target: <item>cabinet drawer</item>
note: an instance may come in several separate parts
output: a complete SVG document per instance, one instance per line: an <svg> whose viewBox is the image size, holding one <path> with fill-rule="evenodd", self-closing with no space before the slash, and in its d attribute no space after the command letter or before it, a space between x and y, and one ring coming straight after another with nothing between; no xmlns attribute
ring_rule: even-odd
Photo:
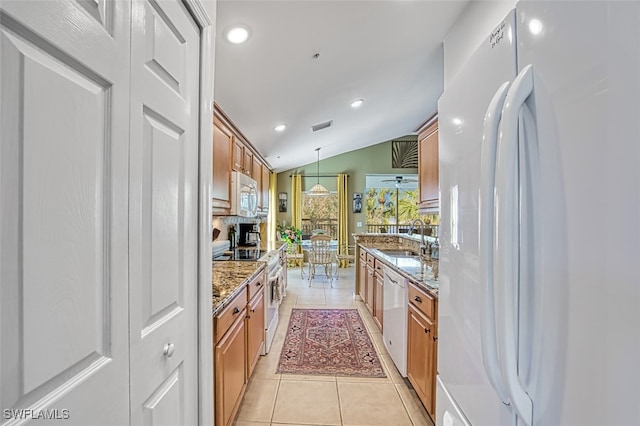
<svg viewBox="0 0 640 426"><path fill-rule="evenodd" d="M245 308L247 305L247 291L246 287L238 294L226 308L215 317L214 325L215 331L215 338L217 343L221 339L233 323L240 317L244 317Z"/></svg>
<svg viewBox="0 0 640 426"><path fill-rule="evenodd" d="M251 300L258 292L263 291L265 283L265 274L266 273L262 272L247 285L248 295L248 300Z"/></svg>
<svg viewBox="0 0 640 426"><path fill-rule="evenodd" d="M372 255L368 253L367 253L366 257L367 265L372 268L374 268L375 257Z"/></svg>
<svg viewBox="0 0 640 426"><path fill-rule="evenodd" d="M382 261L376 258L374 262L374 268L377 274L381 275L383 274L384 266Z"/></svg>
<svg viewBox="0 0 640 426"><path fill-rule="evenodd" d="M408 288L409 303L410 303L414 306L428 318L434 321L436 320L435 315L435 299L431 296L417 287L413 284L410 284Z"/></svg>
<svg viewBox="0 0 640 426"><path fill-rule="evenodd" d="M359 254L360 259L363 259L361 260L366 261L366 257L367 253L364 249L361 248L360 251L360 256Z"/></svg>

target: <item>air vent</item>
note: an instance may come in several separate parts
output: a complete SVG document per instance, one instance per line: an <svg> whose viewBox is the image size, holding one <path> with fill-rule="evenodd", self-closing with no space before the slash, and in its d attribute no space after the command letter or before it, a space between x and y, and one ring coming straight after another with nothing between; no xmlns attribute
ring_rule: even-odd
<svg viewBox="0 0 640 426"><path fill-rule="evenodd" d="M331 120L329 121L314 125L311 128L314 133L315 132L329 127L332 126L333 121Z"/></svg>

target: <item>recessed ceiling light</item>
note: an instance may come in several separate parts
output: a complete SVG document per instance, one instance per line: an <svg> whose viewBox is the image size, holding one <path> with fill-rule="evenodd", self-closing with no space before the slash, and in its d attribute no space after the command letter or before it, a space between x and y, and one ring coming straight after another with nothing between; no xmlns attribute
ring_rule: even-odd
<svg viewBox="0 0 640 426"><path fill-rule="evenodd" d="M280 124L274 127L274 131L281 132L285 130L287 126L284 124Z"/></svg>
<svg viewBox="0 0 640 426"><path fill-rule="evenodd" d="M243 25L237 25L230 28L226 33L226 37L228 41L234 44L239 44L243 43L249 39L250 33L249 28Z"/></svg>
<svg viewBox="0 0 640 426"><path fill-rule="evenodd" d="M356 100L351 103L351 107L353 108L357 108L361 106L363 104L364 100L363 99L360 99Z"/></svg>

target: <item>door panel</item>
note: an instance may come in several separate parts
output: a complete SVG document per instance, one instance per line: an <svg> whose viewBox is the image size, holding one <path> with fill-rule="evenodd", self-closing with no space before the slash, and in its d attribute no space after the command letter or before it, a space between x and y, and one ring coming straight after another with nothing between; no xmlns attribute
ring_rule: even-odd
<svg viewBox="0 0 640 426"><path fill-rule="evenodd" d="M131 210L131 335L131 421L135 424L197 424L197 201L199 64L199 30L181 2L135 1L133 7L134 16L142 17L132 25L132 93L130 194ZM168 345L172 345L172 354L165 352Z"/></svg>
<svg viewBox="0 0 640 426"><path fill-rule="evenodd" d="M82 4L61 1L54 4L3 2L0 21L2 75L0 95L3 106L0 157L0 196L2 208L0 227L0 278L0 339L3 343L0 352L0 405L3 409L64 410L78 424L122 424L128 422L129 411L127 394L129 357L127 313L127 199L129 55L128 9L113 5L101 9L102 22L97 22ZM72 42L82 36L82 45ZM51 16L63 17L52 22Z"/></svg>

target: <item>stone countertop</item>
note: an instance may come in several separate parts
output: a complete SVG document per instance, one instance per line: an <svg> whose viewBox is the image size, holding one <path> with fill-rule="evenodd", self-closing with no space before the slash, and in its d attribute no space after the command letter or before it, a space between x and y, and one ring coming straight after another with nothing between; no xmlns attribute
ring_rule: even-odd
<svg viewBox="0 0 640 426"><path fill-rule="evenodd" d="M438 282L434 277L433 268L437 265L437 261L429 259L425 260L415 257L397 256L386 254L375 248L367 248L367 250L377 257L383 260L384 263L390 265L413 281L425 287L428 291L437 296L438 292Z"/></svg>
<svg viewBox="0 0 640 426"><path fill-rule="evenodd" d="M281 249L283 251L284 244L278 241L278 242L266 244L260 246L260 250L268 250L267 253L255 261L212 261L212 290L213 294L212 303L212 315L214 315L227 305L241 290L242 284L258 275L274 257L278 257Z"/></svg>
<svg viewBox="0 0 640 426"><path fill-rule="evenodd" d="M389 265L426 291L437 297L439 284L433 273L438 267L438 260L427 258L422 260L418 257L396 256L385 254L379 250L407 250L418 251L419 240L408 238L404 235L390 234L359 234L355 236L358 244L363 248L382 260L385 264Z"/></svg>
<svg viewBox="0 0 640 426"><path fill-rule="evenodd" d="M249 280L256 276L266 267L266 263L261 261L214 261L212 264L212 290L213 294L212 301L212 315L215 315L223 308L240 292L243 285Z"/></svg>

